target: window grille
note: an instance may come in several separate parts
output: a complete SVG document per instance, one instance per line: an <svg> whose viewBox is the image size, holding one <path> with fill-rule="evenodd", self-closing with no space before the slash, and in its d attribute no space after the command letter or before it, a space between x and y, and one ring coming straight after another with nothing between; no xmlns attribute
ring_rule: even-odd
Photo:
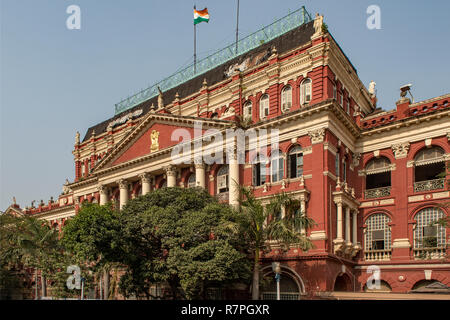
<svg viewBox="0 0 450 320"><path fill-rule="evenodd" d="M390 218L385 214L380 213L372 215L368 218L366 223L367 227L365 235L365 251L376 250L391 250L391 231L389 226Z"/></svg>
<svg viewBox="0 0 450 320"><path fill-rule="evenodd" d="M444 213L438 208L434 207L432 208L426 208L422 210L416 214L415 219L417 223L415 227L414 234L414 248L439 247L446 247L446 231L444 226L438 225L433 225L436 221L444 217Z"/></svg>

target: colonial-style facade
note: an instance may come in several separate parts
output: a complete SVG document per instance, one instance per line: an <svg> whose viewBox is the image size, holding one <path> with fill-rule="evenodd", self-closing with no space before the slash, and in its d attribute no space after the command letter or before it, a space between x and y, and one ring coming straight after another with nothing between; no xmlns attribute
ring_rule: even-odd
<svg viewBox="0 0 450 320"><path fill-rule="evenodd" d="M58 200L23 209L13 204L10 209L51 221L56 228L61 228L68 219L76 214L83 202L105 203L112 201L120 209L131 199L161 187L200 187L232 206L238 205L237 183L252 187L257 197L268 201L274 194L285 192L301 200L303 211L317 224L307 232L315 247L306 253L295 247L286 250L275 246L261 258L263 275L270 275L272 261L281 262L283 298L297 299L302 295L334 291L372 291L368 283L377 265L382 285L376 290L407 293L433 281L450 286L450 262L448 256L449 228L429 224L450 214L446 205L450 200L449 175L445 165L450 159L450 94L413 103L403 94L393 111L384 111L376 107L376 95L373 82L368 91L360 79L356 70L329 32L322 26L321 16L284 34L156 96L146 100L89 129L83 139L77 134L74 152L75 180L66 183ZM263 150L254 150L246 143L245 164L232 157L225 163L204 164L191 153L190 163L174 164L172 155L181 138L173 138L175 130L182 128L193 137L189 144L200 143L203 150L211 148L210 140L198 138L195 127L199 122L202 126L201 133L220 132L241 127L258 130L279 130L279 152L267 148L268 159L252 159ZM272 298L273 290L270 286L262 290L262 298Z"/></svg>

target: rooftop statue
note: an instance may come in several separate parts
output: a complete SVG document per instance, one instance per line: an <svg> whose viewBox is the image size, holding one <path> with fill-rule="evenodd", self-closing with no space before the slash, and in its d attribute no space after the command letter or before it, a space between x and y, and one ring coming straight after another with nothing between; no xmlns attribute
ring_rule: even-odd
<svg viewBox="0 0 450 320"><path fill-rule="evenodd" d="M158 97L158 109L162 109L164 108L163 93L158 85L159 96Z"/></svg>
<svg viewBox="0 0 450 320"><path fill-rule="evenodd" d="M316 13L316 16L314 22L314 27L315 31L314 35L317 35L322 34L323 16L318 13Z"/></svg>
<svg viewBox="0 0 450 320"><path fill-rule="evenodd" d="M371 96L375 96L376 95L375 90L376 83L372 80L369 85L368 91Z"/></svg>

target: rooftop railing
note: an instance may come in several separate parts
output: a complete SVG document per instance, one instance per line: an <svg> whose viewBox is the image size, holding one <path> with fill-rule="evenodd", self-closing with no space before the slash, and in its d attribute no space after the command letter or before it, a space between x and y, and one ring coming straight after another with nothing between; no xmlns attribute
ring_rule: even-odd
<svg viewBox="0 0 450 320"><path fill-rule="evenodd" d="M238 48L236 52L236 42L198 61L196 65L196 71L194 71L194 63L148 88L141 91L136 94L125 99L115 105L115 113L116 115L156 96L159 94L158 87L163 91L167 91L228 61L284 34L308 22L312 21L312 17L307 11L304 6L293 12L265 27L253 33L238 41Z"/></svg>

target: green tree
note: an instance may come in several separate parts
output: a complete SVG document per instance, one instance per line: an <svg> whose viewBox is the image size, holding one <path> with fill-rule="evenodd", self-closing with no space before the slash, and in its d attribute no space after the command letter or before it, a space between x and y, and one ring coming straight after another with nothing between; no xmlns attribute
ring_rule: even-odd
<svg viewBox="0 0 450 320"><path fill-rule="evenodd" d="M68 252L73 254L73 261L83 269L83 277L88 277L88 270L100 280L103 276L104 283L103 287L104 291L104 298L110 297L109 288L109 272L112 267L117 267L116 261L120 260L119 256L121 255L120 236L121 229L119 217L119 213L113 210L111 205L101 206L97 204L83 204L78 214L67 223L63 230L62 244Z"/></svg>
<svg viewBox="0 0 450 320"><path fill-rule="evenodd" d="M46 289L47 278L54 273L56 263L61 253L61 249L58 239L58 232L50 227L49 223L32 217L15 217L8 215L2 215L0 218L0 232L1 236L0 240L1 244L0 254L2 263L8 263L11 268L21 269L25 267L35 269L36 299L38 295L37 290L38 282L37 280L39 269L41 274L42 296L47 295L47 287Z"/></svg>
<svg viewBox="0 0 450 320"><path fill-rule="evenodd" d="M236 216L229 206L220 204L204 190L197 188L188 189L174 188L162 188L130 201L121 211L122 245L124 253L120 262L127 266L125 275L121 277L120 289L127 296L134 294L138 296L152 297L150 289L154 284L168 283L172 298L206 299L208 287L224 287L234 282L249 281L250 264L246 256L242 251L242 244L238 234L231 233L226 227L231 223L237 223Z"/></svg>
<svg viewBox="0 0 450 320"><path fill-rule="evenodd" d="M247 246L249 252L253 259L252 299L259 300L260 270L260 263L261 253L267 249L267 242L270 240L275 240L285 247L295 244L299 246L302 250L306 251L312 248L312 243L305 235L300 232L301 228L307 229L314 225L314 221L306 216L303 212L300 212L300 202L296 200L284 193L275 195L265 207L262 201L256 198L251 189L241 186L240 189L240 208L239 223L240 233ZM284 217L281 217L282 210L286 211Z"/></svg>

